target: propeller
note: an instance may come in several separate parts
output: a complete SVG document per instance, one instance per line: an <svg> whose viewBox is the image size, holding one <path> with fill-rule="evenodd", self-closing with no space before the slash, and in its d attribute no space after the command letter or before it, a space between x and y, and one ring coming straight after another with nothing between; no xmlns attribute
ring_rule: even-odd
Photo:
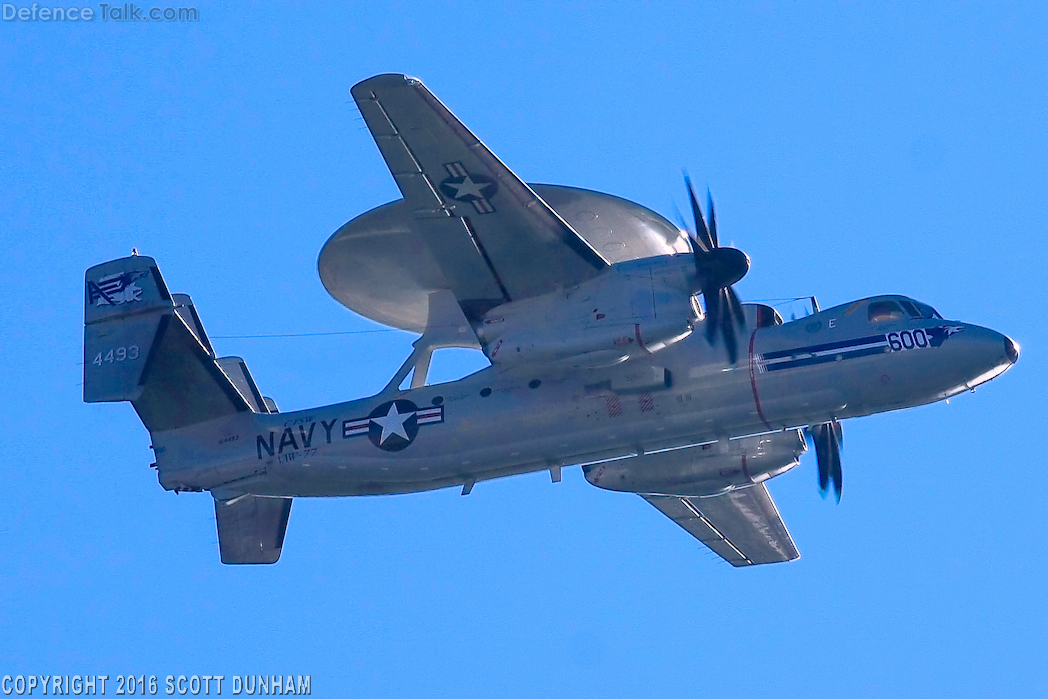
<svg viewBox="0 0 1048 699"><path fill-rule="evenodd" d="M842 474L840 453L843 442L843 436L841 424L835 418L831 422L810 425L809 433L814 444L817 458L820 493L825 497L829 487L829 483L832 479L836 500L840 502L842 487Z"/></svg>
<svg viewBox="0 0 1048 699"><path fill-rule="evenodd" d="M695 230L689 232L696 270L706 308L706 339L712 345L719 331L723 335L731 364L736 364L738 356L738 342L736 334L736 325L741 330L746 324L741 302L731 286L748 273L750 261L746 254L734 248L719 246L715 214L712 197L707 190L708 226L696 196L689 177L685 171L684 177L693 213Z"/></svg>

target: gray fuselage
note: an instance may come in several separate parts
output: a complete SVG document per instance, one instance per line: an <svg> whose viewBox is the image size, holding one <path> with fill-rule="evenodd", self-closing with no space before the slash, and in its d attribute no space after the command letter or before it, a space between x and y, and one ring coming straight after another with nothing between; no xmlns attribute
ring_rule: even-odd
<svg viewBox="0 0 1048 699"><path fill-rule="evenodd" d="M602 370L553 371L546 365L487 368L459 380L308 410L275 414L244 413L177 430L152 434L160 481L165 488L277 496L339 496L405 493L461 485L498 477L777 432L830 420L861 416L934 402L974 387L1008 369L1018 356L1014 342L990 329L935 317L876 320L866 311L875 298L835 307L790 323L747 329L740 339L741 355L734 367L697 332L647 358L666 380L630 390L611 389L617 372L629 372L638 360ZM710 493L732 485L709 473Z"/></svg>

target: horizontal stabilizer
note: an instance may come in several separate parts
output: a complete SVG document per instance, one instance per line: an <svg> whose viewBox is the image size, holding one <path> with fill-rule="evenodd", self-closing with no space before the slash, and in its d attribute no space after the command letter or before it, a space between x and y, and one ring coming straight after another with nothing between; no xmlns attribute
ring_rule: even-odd
<svg viewBox="0 0 1048 699"><path fill-rule="evenodd" d="M228 504L218 500L214 500L221 558L222 564L271 564L276 562L280 557L292 502L292 498L271 498L252 496L245 496L233 500Z"/></svg>

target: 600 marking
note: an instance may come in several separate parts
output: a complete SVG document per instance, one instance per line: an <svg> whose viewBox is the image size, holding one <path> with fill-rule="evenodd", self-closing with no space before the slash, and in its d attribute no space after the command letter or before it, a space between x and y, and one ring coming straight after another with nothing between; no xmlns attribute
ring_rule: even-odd
<svg viewBox="0 0 1048 699"><path fill-rule="evenodd" d="M928 336L923 329L917 329L913 331L906 330L901 332L892 332L887 335L889 345L893 351L898 351L906 349L920 348L924 348L929 346Z"/></svg>
<svg viewBox="0 0 1048 699"><path fill-rule="evenodd" d="M111 349L103 356L103 352L99 352L91 363L101 367L105 362L110 364L127 360L137 360L140 356L140 347L137 345L124 346Z"/></svg>

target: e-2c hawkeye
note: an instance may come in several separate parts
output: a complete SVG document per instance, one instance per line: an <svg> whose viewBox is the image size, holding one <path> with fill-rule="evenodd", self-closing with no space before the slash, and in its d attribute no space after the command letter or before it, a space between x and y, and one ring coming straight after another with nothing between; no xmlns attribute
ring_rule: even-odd
<svg viewBox="0 0 1048 699"><path fill-rule="evenodd" d="M380 75L359 83L350 91L404 198L357 217L338 230L320 251L319 272L326 289L347 307L380 323L421 334L411 354L381 393L368 398L284 414L261 393L242 358L217 356L189 296L171 293L153 258L137 254L92 267L86 274L84 399L88 402L130 401L151 436L159 482L167 491L212 493L223 564L274 563L281 552L293 498L394 494L455 487L467 495L478 481L545 470L558 482L564 467L580 464L589 483L610 490L637 493L734 566L790 561L799 555L764 482L796 466L810 439L815 447L820 489L841 495L841 420L945 400L998 376L1018 360L1017 343L994 330L943 317L927 304L901 295L874 296L835 306L787 323L771 306L741 302L733 287L750 268L744 252L720 245L712 198L703 211L689 181L686 185L695 225L686 231L647 208L614 196L577 188L523 183L418 80L401 75ZM427 383L432 352L449 346L481 349L491 365L452 383Z"/></svg>

